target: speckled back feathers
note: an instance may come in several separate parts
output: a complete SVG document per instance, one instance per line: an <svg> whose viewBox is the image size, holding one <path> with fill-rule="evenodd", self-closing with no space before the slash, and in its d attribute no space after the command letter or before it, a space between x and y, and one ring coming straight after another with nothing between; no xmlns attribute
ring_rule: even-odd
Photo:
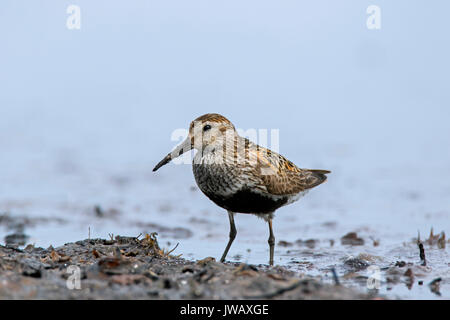
<svg viewBox="0 0 450 320"><path fill-rule="evenodd" d="M228 127L232 126L234 132L228 136L225 142L220 146L199 151L193 160L193 170L196 181L200 188L208 197L219 205L230 210L225 203L227 198L237 197L237 193L254 193L261 197L270 199L279 204L278 207L291 202L290 199L297 199L297 195L302 194L326 181L326 174L331 171L322 170L301 169L281 155L268 149L255 144L247 139L238 135L229 120L218 114L206 114L193 121L222 123Z"/></svg>

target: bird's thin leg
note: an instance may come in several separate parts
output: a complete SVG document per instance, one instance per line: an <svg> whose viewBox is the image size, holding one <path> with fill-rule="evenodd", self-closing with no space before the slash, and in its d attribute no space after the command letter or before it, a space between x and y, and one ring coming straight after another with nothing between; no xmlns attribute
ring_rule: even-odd
<svg viewBox="0 0 450 320"><path fill-rule="evenodd" d="M237 233L234 221L234 213L230 211L228 211L229 219L230 223L230 227L229 240L227 245L220 260L222 262L224 262L227 254L231 246L233 241L235 238Z"/></svg>
<svg viewBox="0 0 450 320"><path fill-rule="evenodd" d="M270 258L269 262L270 266L273 266L274 247L275 242L275 238L273 232L272 225L272 221L271 217L268 221L269 227L269 236L268 240L270 251Z"/></svg>

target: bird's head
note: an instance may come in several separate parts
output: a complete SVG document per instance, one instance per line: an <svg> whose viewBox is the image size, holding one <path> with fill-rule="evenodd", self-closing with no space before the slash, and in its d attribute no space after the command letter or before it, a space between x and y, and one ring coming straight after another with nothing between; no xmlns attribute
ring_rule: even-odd
<svg viewBox="0 0 450 320"><path fill-rule="evenodd" d="M157 164L153 170L154 172L162 166L168 163L175 158L192 149L195 149L203 152L214 149L223 148L225 141L236 134L235 126L225 117L219 114L211 113L200 116L192 121L189 128L189 133L186 139L170 153Z"/></svg>

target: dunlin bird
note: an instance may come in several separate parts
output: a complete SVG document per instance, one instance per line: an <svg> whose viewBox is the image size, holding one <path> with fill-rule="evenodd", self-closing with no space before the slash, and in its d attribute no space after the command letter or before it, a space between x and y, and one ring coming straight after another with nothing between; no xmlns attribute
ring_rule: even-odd
<svg viewBox="0 0 450 320"><path fill-rule="evenodd" d="M234 213L247 213L257 215L269 223L269 235L270 265L273 265L273 260L275 239L272 227L272 220L277 209L297 200L310 189L326 181L326 175L331 171L323 170L301 169L279 154L268 149L255 144L246 138L239 136L233 124L224 116L217 114L204 114L193 121L190 125L188 138L177 147L155 166L153 172L190 149L194 149L198 151L193 159L193 171L196 182L201 191L216 204L228 211L230 225L229 240L220 261L224 262L228 252L237 233L234 221Z"/></svg>

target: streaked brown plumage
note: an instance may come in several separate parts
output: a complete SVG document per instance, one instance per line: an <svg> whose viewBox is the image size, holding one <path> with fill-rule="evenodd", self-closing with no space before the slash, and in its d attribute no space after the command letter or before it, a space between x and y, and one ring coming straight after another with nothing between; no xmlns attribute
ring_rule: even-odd
<svg viewBox="0 0 450 320"><path fill-rule="evenodd" d="M234 213L251 213L263 218L269 223L269 230L270 264L273 265L274 238L272 228L273 213L280 207L296 201L310 189L326 181L326 174L331 171L323 170L301 169L279 154L255 144L247 139L238 135L233 124L220 114L206 114L197 118L191 123L187 139L155 166L154 171L190 149L194 148L198 150L193 160L193 171L196 182L202 192L215 203L228 211L230 222L230 239L221 259L223 262L236 235L234 220Z"/></svg>

